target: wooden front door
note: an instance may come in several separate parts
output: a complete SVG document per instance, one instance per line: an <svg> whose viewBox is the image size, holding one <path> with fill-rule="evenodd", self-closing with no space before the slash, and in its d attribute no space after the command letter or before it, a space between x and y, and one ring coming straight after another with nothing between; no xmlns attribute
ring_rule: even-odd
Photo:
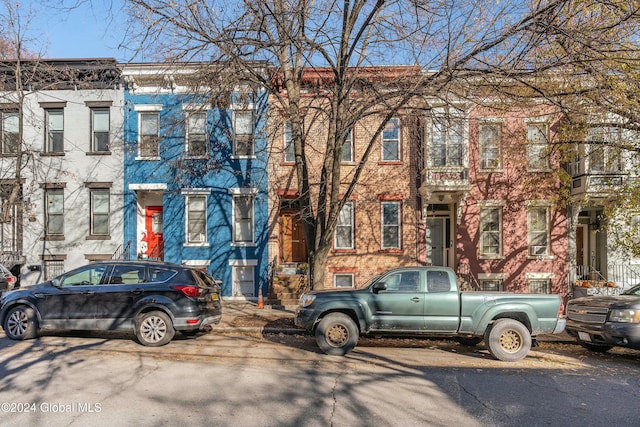
<svg viewBox="0 0 640 427"><path fill-rule="evenodd" d="M148 241L148 258L163 260L163 206L147 206L145 212L145 228Z"/></svg>
<svg viewBox="0 0 640 427"><path fill-rule="evenodd" d="M281 262L287 263L307 262L307 256L306 243L302 221L299 212L282 212L280 218L280 226Z"/></svg>

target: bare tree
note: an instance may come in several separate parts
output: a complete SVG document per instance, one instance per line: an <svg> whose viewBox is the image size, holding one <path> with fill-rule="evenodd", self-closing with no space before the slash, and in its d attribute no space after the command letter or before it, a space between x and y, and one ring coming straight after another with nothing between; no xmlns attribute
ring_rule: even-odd
<svg viewBox="0 0 640 427"><path fill-rule="evenodd" d="M465 1L401 0L290 1L284 0L211 2L192 0L130 0L131 36L140 42L140 54L150 52L164 60L200 60L225 63L267 88L276 102L269 107L282 111L282 121L289 123L295 150L296 181L305 218L305 232L314 287L322 287L325 261L331 246L338 215L356 186L387 121L400 111L411 109L428 109L430 100L446 101L468 95L469 83L490 82L490 87L513 97L547 96L560 104L558 93L549 94L538 88L537 74L557 70L573 71L581 57L570 45L566 47L573 55L555 53L564 40L577 45L598 37L605 22L590 31L585 21L597 18L595 8L606 2L559 0L523 2L517 1L489 2ZM343 143L355 123L373 115L381 117L380 126L371 132L368 146L356 161L358 166L345 183L340 160ZM326 129L324 146L310 146L304 121L323 123ZM310 170L310 151L319 151L323 158L319 175ZM255 71L256 60L267 61L272 67L270 79ZM380 64L418 64L376 75ZM584 32L562 33L563 22L575 23ZM508 80L516 83L512 94L502 85ZM612 20L611 25L619 26L625 23Z"/></svg>

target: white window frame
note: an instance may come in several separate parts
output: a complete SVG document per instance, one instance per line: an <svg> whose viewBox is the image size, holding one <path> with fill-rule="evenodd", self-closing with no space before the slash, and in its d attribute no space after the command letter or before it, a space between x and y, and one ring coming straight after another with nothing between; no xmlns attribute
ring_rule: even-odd
<svg viewBox="0 0 640 427"><path fill-rule="evenodd" d="M355 283L355 275L352 273L334 273L333 278L333 287L338 289L345 288L353 288ZM350 282L350 286L338 286L339 280L340 278L345 279Z"/></svg>
<svg viewBox="0 0 640 427"><path fill-rule="evenodd" d="M135 160L159 160L160 158L160 113L162 110L162 105L158 104L141 104L134 106L134 110L138 113L138 154ZM143 116L147 115L155 115L156 119L156 132L152 135L150 132L147 136L155 138L155 149L153 153L149 153L154 155L146 155L147 153L143 153L143 139L144 135L142 134L143 126Z"/></svg>
<svg viewBox="0 0 640 427"><path fill-rule="evenodd" d="M91 107L91 152L100 153L109 152L110 140L110 120L111 116L109 107ZM96 115L106 113L106 129L101 129L102 122L96 119ZM105 133L106 135L106 142L102 148L101 146L100 140L105 140Z"/></svg>
<svg viewBox="0 0 640 427"><path fill-rule="evenodd" d="M341 163L354 163L354 132L352 127L348 132L345 138L342 148ZM345 153L348 153L348 156L345 156Z"/></svg>
<svg viewBox="0 0 640 427"><path fill-rule="evenodd" d="M381 201L381 249L401 249L402 245L402 206L401 202L397 201ZM393 223L385 223L385 207L390 205L397 206L397 215L396 217L397 221ZM397 245L389 245L385 237L385 229L395 228L397 236Z"/></svg>
<svg viewBox="0 0 640 427"><path fill-rule="evenodd" d="M3 110L0 111L2 119L0 123L2 127L2 145L0 151L3 154L17 154L18 150L18 145L21 142L18 140L19 132L19 118L17 110Z"/></svg>
<svg viewBox="0 0 640 427"><path fill-rule="evenodd" d="M502 124L497 121L487 121L480 122L479 128L480 150L480 169L493 171L502 169L502 155L501 151L502 145ZM492 134L489 138L487 132L491 132Z"/></svg>
<svg viewBox="0 0 640 427"><path fill-rule="evenodd" d="M479 226L480 238L480 258L501 258L503 255L503 231L502 206L490 205L486 205L480 207L480 222ZM497 252L492 252L486 250L489 248L493 248L494 246L487 243L497 234ZM497 229L485 229L489 224L488 220L497 225ZM495 221L493 215L497 213L497 221ZM487 215L492 215L491 219Z"/></svg>
<svg viewBox="0 0 640 427"><path fill-rule="evenodd" d="M401 133L402 131L400 119L397 117L393 117L386 123L381 135L382 140L381 149L381 161L386 162L397 162L402 160L401 139ZM397 157L387 157L389 151L387 147L395 146L395 150L397 153ZM387 131L387 127L394 126L395 133L397 133L397 136L391 136Z"/></svg>
<svg viewBox="0 0 640 427"><path fill-rule="evenodd" d="M346 202L340 212L337 219L336 228L334 232L334 249L343 249L347 250L355 248L354 237L354 221L355 217L354 204L353 202ZM339 232L344 230L348 231L348 245L339 246Z"/></svg>
<svg viewBox="0 0 640 427"><path fill-rule="evenodd" d="M228 190L232 195L232 210L231 214L232 222L232 231L231 246L255 246L255 200L257 192L257 188L233 188ZM238 200L245 199L250 202L249 215L247 218L238 219L236 205ZM241 240L237 239L238 233L241 231L237 228L244 222L248 225L251 236L251 240Z"/></svg>
<svg viewBox="0 0 640 427"><path fill-rule="evenodd" d="M110 189L106 188L89 188L90 196L90 236L106 236L110 235ZM106 222L106 229L103 233L96 230L96 224L101 222L96 219L99 218L104 218L102 222ZM96 200L100 196L106 196L106 204L105 201Z"/></svg>
<svg viewBox="0 0 640 427"><path fill-rule="evenodd" d="M292 127L291 122L288 121L284 123L283 130L283 162L288 163L295 163L295 147L293 143L292 132Z"/></svg>
<svg viewBox="0 0 640 427"><path fill-rule="evenodd" d="M49 188L45 190L45 227L46 236L64 236L64 188ZM52 232L51 227L51 223L55 220L60 223L59 228Z"/></svg>
<svg viewBox="0 0 640 427"><path fill-rule="evenodd" d="M548 205L536 204L530 204L528 207L527 217L528 235L528 256L531 258L546 258L551 257L550 236L550 208ZM545 245L536 244L541 238L545 243ZM543 222L542 227L539 225L541 218Z"/></svg>
<svg viewBox="0 0 640 427"><path fill-rule="evenodd" d="M433 110L433 116L430 124L429 141L430 154L428 157L431 167L440 168L462 168L466 163L467 119L463 110L452 107L435 107Z"/></svg>
<svg viewBox="0 0 640 427"><path fill-rule="evenodd" d="M530 272L525 274L525 278L527 282L528 290L529 293L538 294L552 294L552 281L555 276L554 273L536 272ZM532 285L539 285L541 284L544 283L543 287L547 288L543 290L546 292L540 292L534 288L535 292L531 292L532 290Z"/></svg>
<svg viewBox="0 0 640 427"><path fill-rule="evenodd" d="M46 122L46 153L64 153L64 108L45 108ZM56 123L55 118L59 118L62 123ZM56 146L60 144L60 147Z"/></svg>
<svg viewBox="0 0 640 427"><path fill-rule="evenodd" d="M203 192L183 192L185 199L185 246L208 246L208 196ZM192 238L191 226L195 223L202 223L202 229L198 234L199 238ZM203 201L203 212L190 208L195 204L196 199L197 200ZM196 219L192 218L192 212L195 217L196 212L201 212L204 218Z"/></svg>
<svg viewBox="0 0 640 427"><path fill-rule="evenodd" d="M548 150L549 142L549 123L546 121L527 121L527 171L550 171L550 162Z"/></svg>
<svg viewBox="0 0 640 427"><path fill-rule="evenodd" d="M620 148L621 141L623 137L620 128L610 127L602 127L591 130L588 141L592 143L587 144L588 168L588 172L597 173L622 173L624 170L624 165L622 151Z"/></svg>
<svg viewBox="0 0 640 427"><path fill-rule="evenodd" d="M254 109L252 108L233 109L232 116L233 142L233 158L250 158L255 157L255 121L256 115ZM250 127L251 129L249 133L239 133L237 122L240 116L244 116L246 114L250 116ZM249 149L245 152L241 152L238 148L241 142Z"/></svg>
<svg viewBox="0 0 640 427"><path fill-rule="evenodd" d="M208 139L208 118L207 111L187 111L186 114L185 139L186 144L185 149L188 156L193 157L202 157L206 156Z"/></svg>

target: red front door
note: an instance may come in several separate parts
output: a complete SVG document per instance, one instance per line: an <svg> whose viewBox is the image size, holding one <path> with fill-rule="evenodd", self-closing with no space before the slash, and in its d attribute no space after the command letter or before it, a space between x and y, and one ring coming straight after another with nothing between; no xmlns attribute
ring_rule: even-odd
<svg viewBox="0 0 640 427"><path fill-rule="evenodd" d="M163 260L163 206L147 206L145 212L145 228L148 241L148 258Z"/></svg>

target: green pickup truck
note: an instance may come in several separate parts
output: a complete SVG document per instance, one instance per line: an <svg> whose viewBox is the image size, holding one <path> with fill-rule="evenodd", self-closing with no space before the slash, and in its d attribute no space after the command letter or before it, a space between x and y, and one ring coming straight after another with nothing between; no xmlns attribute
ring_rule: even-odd
<svg viewBox="0 0 640 427"><path fill-rule="evenodd" d="M495 358L505 361L516 361L526 356L535 340L537 334L561 333L564 329L563 304L559 295L538 295L501 292L459 292L456 274L449 267L404 267L390 270L371 279L363 288L312 291L302 294L295 316L296 325L315 334L317 344L326 354L343 355L354 349L361 334L414 335L418 334L436 337L453 337L465 345L475 345L484 340L490 352Z"/></svg>

